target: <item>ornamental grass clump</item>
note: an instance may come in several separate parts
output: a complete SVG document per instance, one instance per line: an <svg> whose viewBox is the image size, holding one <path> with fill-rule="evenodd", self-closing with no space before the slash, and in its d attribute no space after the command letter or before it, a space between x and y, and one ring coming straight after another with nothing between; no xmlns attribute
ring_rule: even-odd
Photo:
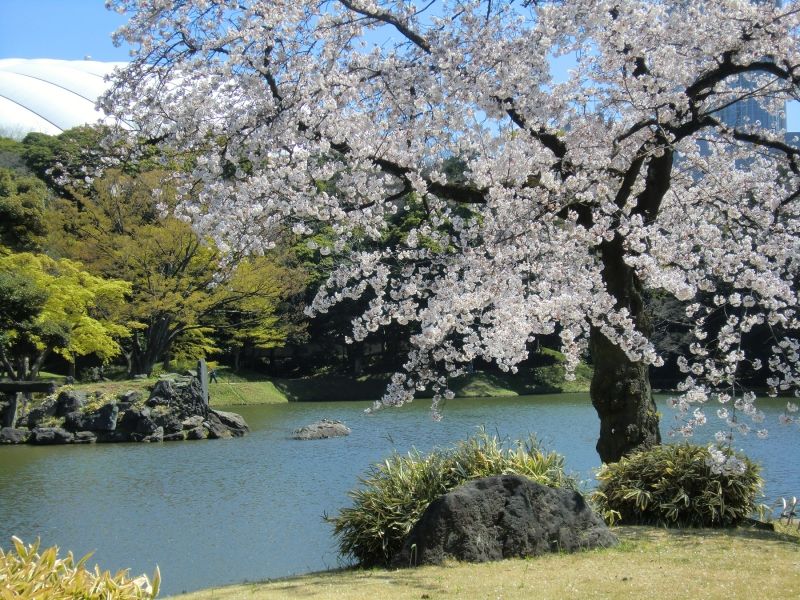
<svg viewBox="0 0 800 600"><path fill-rule="evenodd" d="M372 466L365 477L361 478L361 486L349 493L354 506L340 510L338 516L326 519L333 524L341 555L355 559L362 566L387 565L401 548L406 536L430 503L438 497L468 480L494 475L515 474L527 477L539 483L553 487L577 488L577 482L565 473L563 457L553 452L544 452L533 437L524 442L518 441L506 449L497 438L482 432L449 449L435 450L425 456L414 449L406 455L395 454L383 462Z"/></svg>
<svg viewBox="0 0 800 600"><path fill-rule="evenodd" d="M760 468L746 457L727 450L723 451L688 444L658 446L632 454L615 463L604 465L596 476L600 483L592 498L600 513L610 523L705 527L723 527L737 524L756 511L756 499L761 490L762 480L759 475Z"/></svg>
<svg viewBox="0 0 800 600"><path fill-rule="evenodd" d="M78 598L82 600L140 600L157 598L160 584L160 573L157 566L151 582L145 575L132 579L128 578L127 570L120 571L114 575L95 566L94 571L86 570L85 565L91 553L76 561L70 551L65 558L58 558L58 547L51 547L39 553L39 542L26 546L18 537L11 537L14 549L6 552L0 548L0 597L24 600L69 600Z"/></svg>

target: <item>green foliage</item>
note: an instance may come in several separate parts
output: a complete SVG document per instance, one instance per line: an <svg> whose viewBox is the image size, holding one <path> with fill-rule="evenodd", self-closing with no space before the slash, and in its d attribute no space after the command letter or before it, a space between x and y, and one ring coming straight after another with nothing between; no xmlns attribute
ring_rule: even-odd
<svg viewBox="0 0 800 600"><path fill-rule="evenodd" d="M65 558L58 558L58 547L51 547L39 553L39 542L27 546L18 538L12 537L14 551L5 552L0 547L0 581L3 586L0 590L2 598L13 598L23 600L65 600L70 599L93 600L139 600L156 598L160 587L160 573L157 566L151 582L145 575L130 580L126 569L113 575L108 571L101 572L97 565L92 572L84 568L91 554L76 561L71 551Z"/></svg>
<svg viewBox="0 0 800 600"><path fill-rule="evenodd" d="M596 477L600 483L592 499L607 521L619 521L624 524L649 524L673 526L720 527L735 525L754 512L762 484L759 467L744 456L736 455L746 467L742 474L714 473L709 465L710 455L708 448L687 444L658 446L632 454L615 463L603 466Z"/></svg>
<svg viewBox="0 0 800 600"><path fill-rule="evenodd" d="M448 450L436 450L425 456L414 450L406 456L395 454L384 462L373 466L361 480L361 487L350 492L354 506L340 510L338 516L327 519L334 525L334 533L338 538L339 550L342 555L352 557L365 566L385 564L401 549L404 539L430 503L439 496L469 480L499 474L518 474L552 487L576 487L575 481L564 473L564 458L553 452L544 452L533 437L524 443L519 441L505 449L498 439L482 431Z"/></svg>
<svg viewBox="0 0 800 600"><path fill-rule="evenodd" d="M531 378L541 390L551 390L555 392L567 392L588 391L593 373L592 368L582 361L576 366L573 379L567 381L566 376L565 356L560 352L546 347L540 347L537 357L539 364L534 367Z"/></svg>
<svg viewBox="0 0 800 600"><path fill-rule="evenodd" d="M9 292L0 299L0 321L4 326L0 342L0 357L9 371L16 371L16 379L25 379L35 376L45 356L52 351L69 360L94 353L102 360L108 360L121 352L117 339L127 336L128 330L115 319L130 287L126 282L113 279L104 279L84 271L79 263L64 259L56 260L42 254L0 252L0 287ZM26 298L32 302L27 310L22 304ZM11 368L16 360L17 368Z"/></svg>
<svg viewBox="0 0 800 600"><path fill-rule="evenodd" d="M8 169L0 168L0 244L17 251L34 251L39 249L45 238L47 230L44 216L45 204L49 192L43 183L35 177L22 175Z"/></svg>
<svg viewBox="0 0 800 600"><path fill-rule="evenodd" d="M168 214L175 202L175 192L163 171L151 170L133 174L113 169L92 183L91 189L77 192L80 202L66 200L57 202L48 215L53 227L50 243L56 253L82 261L91 270L99 275L120 277L131 283L131 292L123 315L133 332L126 349L133 373L152 373L156 361L170 357L178 360L205 357L222 347L237 348L247 345L263 348L282 344L288 332L278 314L282 301L304 282L303 277L279 264L273 257L246 257L226 255L209 239L203 238L186 222Z"/></svg>

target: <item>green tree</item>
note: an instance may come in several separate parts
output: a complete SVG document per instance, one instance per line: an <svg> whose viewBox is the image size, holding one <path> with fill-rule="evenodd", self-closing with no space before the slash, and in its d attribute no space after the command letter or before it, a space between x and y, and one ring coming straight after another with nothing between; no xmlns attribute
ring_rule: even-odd
<svg viewBox="0 0 800 600"><path fill-rule="evenodd" d="M47 231L44 219L45 204L48 197L48 191L43 182L33 176L20 174L10 169L0 168L0 244L17 251L35 251L40 249Z"/></svg>
<svg viewBox="0 0 800 600"><path fill-rule="evenodd" d="M281 300L298 295L305 290L305 279L302 271L284 268L273 257L258 256L246 258L239 262L226 285L226 292L241 298L222 311L217 328L220 343L231 356L234 370L239 371L242 353L248 349L264 350L282 346L289 337L297 338L306 327L296 319L287 318L287 310L281 310Z"/></svg>
<svg viewBox="0 0 800 600"><path fill-rule="evenodd" d="M159 360L169 361L172 356L198 357L217 350L214 333L233 349L249 344L264 348L281 343L289 330L279 323L278 310L284 298L292 294L303 277L268 259L226 255L209 239L203 238L184 221L170 215L174 204L174 193L162 172L151 170L133 174L111 169L103 177L96 180L87 192L77 192L77 201L63 200L56 203L48 218L53 226L50 245L52 251L81 261L97 275L120 277L131 283L131 293L124 313L132 332L124 348L130 374L149 374ZM231 330L220 335L219 330Z"/></svg>
<svg viewBox="0 0 800 600"><path fill-rule="evenodd" d="M85 271L79 263L65 259L56 260L45 255L25 252L13 253L4 248L0 248L0 358L6 371L16 380L34 380L45 360L52 352L74 364L76 357L94 354L105 362L119 354L121 349L118 340L128 335L128 329L119 322L120 310L131 287L126 282L114 279L105 279Z"/></svg>

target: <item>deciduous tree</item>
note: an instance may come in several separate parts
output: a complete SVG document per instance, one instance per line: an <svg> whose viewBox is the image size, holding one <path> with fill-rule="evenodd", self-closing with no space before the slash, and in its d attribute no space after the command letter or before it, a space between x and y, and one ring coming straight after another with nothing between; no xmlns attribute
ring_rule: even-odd
<svg viewBox="0 0 800 600"><path fill-rule="evenodd" d="M76 200L59 201L48 215L54 230L49 244L53 250L80 260L96 274L119 277L131 283L131 291L123 311L133 334L125 341L124 348L130 374L150 374L158 361L169 361L172 355L203 356L217 349L214 338L227 335L238 344L247 339L262 346L268 343L277 344L285 338L287 331L278 314L279 305L303 280L299 275L264 257L246 258L233 252L226 254L209 238L199 234L185 221L171 216L170 209L174 204L174 193L165 172L151 170L131 175L113 168L84 190L74 189Z"/></svg>
<svg viewBox="0 0 800 600"><path fill-rule="evenodd" d="M125 294L130 290L129 284L123 281L98 277L84 270L80 264L66 259L55 260L45 255L24 252L12 254L0 246L0 358L6 371L16 380L35 380L45 359L53 352L74 363L76 357L94 354L105 362L120 353L119 339L129 335L127 328L118 321Z"/></svg>
<svg viewBox="0 0 800 600"><path fill-rule="evenodd" d="M338 237L333 247L339 266L312 305L321 314L342 299L374 294L353 332L356 339L392 322L410 326L412 348L404 372L396 374L383 402L401 405L425 384L446 395L447 378L475 358L488 359L509 370L524 359L535 336L558 331L570 365L590 348L595 366L591 397L600 418L599 454L605 462L660 440L647 369L662 363L651 342L642 292L653 288L678 298L694 318L695 343L682 364L688 375L677 401L685 434L715 411L703 404L718 399L725 429L747 432L745 417L761 418L750 396L738 387L737 372L750 358L739 346L742 333L763 320L776 333L771 382L774 389L796 389L798 352L795 285L800 255L800 152L759 122L725 123L720 111L740 100L755 100L775 114L797 95L800 82L800 7L796 2L604 0L533 2L458 0L422 4L395 0L282 0L237 2L113 0L109 4L133 17L117 34L136 47L133 63L118 77L103 106L137 128L138 135L197 156L195 168L185 175L184 209L203 230L246 249L267 242L278 223L290 223L301 233L305 219L328 221ZM404 199L413 191L424 204L427 218L397 243L377 249L348 245L358 235L381 239L390 215L407 209ZM552 78L550 58L565 55L578 57L565 82ZM727 323L712 340L704 327L710 313L725 311ZM466 169L457 179L438 166L451 157L464 158ZM701 304L702 292L712 292L710 305ZM335 184L335 195L319 182Z"/></svg>

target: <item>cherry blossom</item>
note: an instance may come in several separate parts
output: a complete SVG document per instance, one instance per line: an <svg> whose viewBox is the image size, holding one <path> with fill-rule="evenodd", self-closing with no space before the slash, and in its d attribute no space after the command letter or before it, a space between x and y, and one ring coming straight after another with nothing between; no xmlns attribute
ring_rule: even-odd
<svg viewBox="0 0 800 600"><path fill-rule="evenodd" d="M800 6L795 2L614 0L405 2L398 0L111 0L106 4L132 18L116 35L136 48L130 66L117 73L102 108L133 126L138 137L196 158L182 173L183 209L198 227L232 247L254 251L268 247L282 229L304 234L324 222L338 237L329 251L339 264L310 306L310 314L323 314L342 299L367 297L369 307L352 325L356 341L393 322L408 327L412 347L404 371L394 376L381 405L401 405L425 387L435 391L434 408L448 393L448 380L479 358L513 372L540 335L558 332L570 369L591 349L596 368L591 397L602 423L598 449L603 460L615 460L633 448L659 442L658 423L647 371L663 362L652 342L644 297L649 291L675 296L693 321L695 342L680 364L687 376L674 403L683 435L707 420L720 419L722 440L745 433L761 414L738 380L745 365L768 370L774 394L798 389L797 295L800 152L758 122L730 126L720 112L737 100L754 99L771 112L783 111L786 100L797 99L800 80ZM775 337L773 358L759 366L741 345L743 332L766 325ZM397 243L380 244L391 218L419 210L425 217ZM552 57L575 56L575 65L564 81L553 78ZM446 168L449 160L464 167L456 176ZM722 401L727 413L705 406Z"/></svg>

